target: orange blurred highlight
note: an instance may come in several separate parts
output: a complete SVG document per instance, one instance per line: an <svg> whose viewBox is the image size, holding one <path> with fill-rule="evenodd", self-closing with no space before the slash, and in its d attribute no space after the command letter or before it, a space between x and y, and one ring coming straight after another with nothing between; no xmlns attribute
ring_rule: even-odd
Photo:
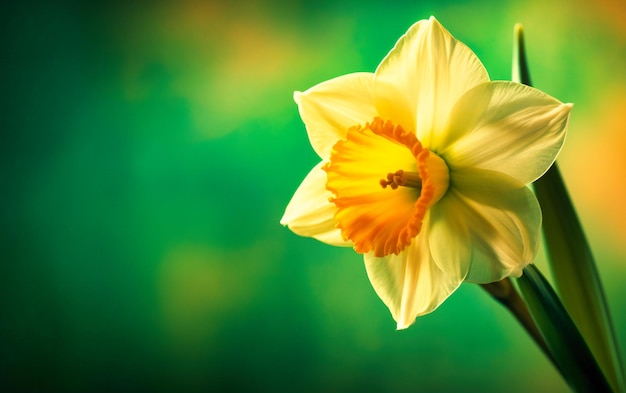
<svg viewBox="0 0 626 393"><path fill-rule="evenodd" d="M142 77L148 68L157 64L165 70L173 92L187 103L192 121L199 136L206 138L219 138L251 121L259 120L274 125L283 125L295 106L292 101L293 90L307 88L297 83L304 76L329 66L328 58L336 53L360 62L352 42L351 25L328 19L322 32L311 38L288 18L283 18L280 10L263 8L252 4L191 1L167 2L151 9L147 16L145 9L131 13L119 40L126 49L125 82L127 98L131 101L143 100L151 91ZM289 113L286 108L293 108Z"/></svg>
<svg viewBox="0 0 626 393"><path fill-rule="evenodd" d="M618 91L613 97L604 97L603 102L607 103L600 112L585 112L586 118L581 119L576 116L576 106L569 127L582 131L571 134L559 159L570 193L579 205L578 210L591 213L595 220L589 224L602 228L604 234L614 240L613 244L626 254L626 245L621 239L626 238L626 130L624 126L626 122L626 97Z"/></svg>

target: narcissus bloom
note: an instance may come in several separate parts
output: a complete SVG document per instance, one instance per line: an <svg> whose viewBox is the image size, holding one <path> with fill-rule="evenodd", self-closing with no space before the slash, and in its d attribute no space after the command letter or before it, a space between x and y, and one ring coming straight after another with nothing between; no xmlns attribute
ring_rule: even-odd
<svg viewBox="0 0 626 393"><path fill-rule="evenodd" d="M483 65L469 48L455 38L432 16L413 25L383 60L374 73L353 73L324 82L294 96L313 148L322 160L305 178L288 205L281 222L297 234L312 237L331 245L350 246L363 255L368 276L376 292L391 311L399 329L408 327L418 316L433 311L463 282L486 283L521 274L523 268L534 259L538 246L541 212L535 196L526 185L540 177L554 161L563 143L571 106L528 86L506 81L491 81Z"/></svg>

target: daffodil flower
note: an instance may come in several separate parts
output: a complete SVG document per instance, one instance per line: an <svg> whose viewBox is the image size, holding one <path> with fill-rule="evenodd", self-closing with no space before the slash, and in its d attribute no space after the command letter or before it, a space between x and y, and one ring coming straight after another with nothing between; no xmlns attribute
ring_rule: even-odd
<svg viewBox="0 0 626 393"><path fill-rule="evenodd" d="M571 106L531 87L507 81L491 81L482 63L470 49L451 35L435 18L414 24L382 61L374 73L353 73L324 82L294 96L313 148L322 160L304 179L288 205L281 222L299 235L312 237L331 245L352 247L364 257L367 274L376 292L390 310L399 330L408 327L418 316L434 311L462 282L485 283L497 281L511 275L518 276L537 254L541 214L537 200L527 185L541 176L554 161L563 144Z"/></svg>

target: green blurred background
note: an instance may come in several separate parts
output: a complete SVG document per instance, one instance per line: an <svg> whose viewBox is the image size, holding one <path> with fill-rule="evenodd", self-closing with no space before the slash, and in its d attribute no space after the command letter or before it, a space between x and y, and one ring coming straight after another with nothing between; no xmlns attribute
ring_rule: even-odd
<svg viewBox="0 0 626 393"><path fill-rule="evenodd" d="M389 2L178 1L38 2L29 0L1 6L1 116L0 383L11 391L105 392L126 391L226 391L241 392L568 391L566 384L513 319L475 285L465 284L433 314L418 319L409 330L397 332L390 314L368 283L360 255L296 236L278 224L283 210L302 178L316 162L291 94L346 72L371 71L412 23L433 15L477 53L494 79L509 79L513 23L524 23L534 85L563 101L575 103L568 139L559 161L598 261L624 356L626 345L626 154L626 4L623 0L435 1Z"/></svg>

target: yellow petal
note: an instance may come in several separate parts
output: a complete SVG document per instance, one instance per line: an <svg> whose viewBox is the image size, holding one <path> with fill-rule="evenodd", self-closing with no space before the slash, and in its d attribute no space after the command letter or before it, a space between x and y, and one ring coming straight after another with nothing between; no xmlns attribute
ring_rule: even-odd
<svg viewBox="0 0 626 393"><path fill-rule="evenodd" d="M334 218L337 208L329 199L332 195L325 187L326 179L326 173L321 169L323 162L314 167L305 178L295 193L288 205L280 223L287 226L295 233L302 236L311 237L326 243L337 246L352 246L352 242L344 241L339 230L336 226L336 222Z"/></svg>
<svg viewBox="0 0 626 393"><path fill-rule="evenodd" d="M538 249L541 220L541 211L536 198L529 188L509 176L496 172L477 169L466 169L455 173L451 181L455 186L454 191L445 196L454 207L450 212L468 223L469 234L472 247L470 265L466 281L478 283L494 282L511 275L519 276L525 266L534 260Z"/></svg>
<svg viewBox="0 0 626 393"><path fill-rule="evenodd" d="M438 267L448 275L455 277L462 280L466 277L469 269L471 257L471 249L470 228L474 224L466 220L454 194L450 192L437 203L431 207L429 225L429 244L433 258Z"/></svg>
<svg viewBox="0 0 626 393"><path fill-rule="evenodd" d="M446 274L436 266L432 258L428 245L426 228L425 227L411 245L398 255L391 255L384 257L375 257L371 253L363 255L368 276L377 294L390 310L394 319L396 320L398 329L405 329L413 323L416 317L433 311L459 286L462 280Z"/></svg>
<svg viewBox="0 0 626 393"><path fill-rule="evenodd" d="M298 105L301 118L305 124L312 147L322 159L328 159L333 145L339 140L344 138L348 128L372 120L376 115L372 97L372 89L373 73L354 73L335 78L319 84L302 93L294 92L294 99Z"/></svg>
<svg viewBox="0 0 626 393"><path fill-rule="evenodd" d="M374 85L374 99L380 116L400 124L407 130L416 131L419 140L430 150L436 150L438 143L436 139L443 129L451 109L460 96L476 85L489 81L488 74L480 61L470 49L451 35L435 18L431 16L429 20L420 21L413 25L384 59L375 72Z"/></svg>
<svg viewBox="0 0 626 393"><path fill-rule="evenodd" d="M442 143L437 152L445 159L451 169L473 167L494 170L508 174L524 184L529 184L542 175L554 161L564 142L571 105L561 103L554 98L534 88L511 82L498 81L480 85L465 94L454 107L445 132L441 139Z"/></svg>

